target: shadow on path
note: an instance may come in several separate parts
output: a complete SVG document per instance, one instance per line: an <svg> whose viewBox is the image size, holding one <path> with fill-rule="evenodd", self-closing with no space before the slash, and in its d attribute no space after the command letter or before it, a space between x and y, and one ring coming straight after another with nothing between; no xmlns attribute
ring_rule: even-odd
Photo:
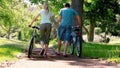
<svg viewBox="0 0 120 68"><path fill-rule="evenodd" d="M74 55L70 55L67 57L63 57L62 54L59 56L54 53L56 52L55 49L51 48L49 48L48 52L49 52L47 57L41 57L39 54L39 53L41 49L36 49L32 50L34 51L35 54L36 52L36 56L31 57L33 58L29 58L26 60L39 61L50 61L55 62L59 61L63 63L66 63L73 66L85 66L83 67L88 66L106 66L111 67L112 65L112 68L118 68L117 65L117 64L109 62L105 61L107 60L93 59L89 58L81 57L80 58Z"/></svg>

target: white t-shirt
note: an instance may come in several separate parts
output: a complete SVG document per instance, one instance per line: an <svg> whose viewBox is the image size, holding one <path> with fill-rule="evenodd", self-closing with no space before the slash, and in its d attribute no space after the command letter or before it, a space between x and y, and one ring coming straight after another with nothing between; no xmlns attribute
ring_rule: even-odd
<svg viewBox="0 0 120 68"><path fill-rule="evenodd" d="M50 16L51 18L52 14L50 11L47 13L46 12L43 8L40 12L41 18L41 23L39 24L47 23L51 23Z"/></svg>

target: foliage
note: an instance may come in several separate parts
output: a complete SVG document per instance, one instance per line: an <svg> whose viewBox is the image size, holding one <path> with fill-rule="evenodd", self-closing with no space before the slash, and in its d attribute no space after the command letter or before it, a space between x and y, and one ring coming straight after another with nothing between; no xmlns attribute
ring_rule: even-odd
<svg viewBox="0 0 120 68"><path fill-rule="evenodd" d="M15 0L13 0L9 2L9 0L3 0L5 1L1 1L0 3L3 4L0 9L1 9L0 12L0 22L1 20L0 25L0 30L1 28L0 33L1 37L3 37L7 36L7 38L10 38L8 39L15 37L16 40L18 38L16 38L18 34L20 37L20 34L22 38L20 38L18 39L25 40L26 40L30 38L30 34L29 34L30 32L27 26L28 26L28 24L30 20L33 16L32 17L32 13L29 12L28 14L28 8L25 7L26 4L23 2L19 2Z"/></svg>
<svg viewBox="0 0 120 68"><path fill-rule="evenodd" d="M31 37L32 31L31 29L27 27L30 22L31 22L34 17L38 12L39 9L41 9L41 4L42 4L46 1L48 1L50 5L50 11L54 13L55 17L58 17L59 13L59 10L64 6L62 5L66 2L71 2L71 0L29 0L36 5L37 5L38 9L37 11L33 11L31 10L30 12L29 7L32 4L27 4L25 3L21 0L17 1L19 0L0 0L0 36L5 37L6 35L8 39L9 38L11 37L17 39L24 40L28 41ZM83 19L84 23L85 26L90 24L91 21L92 25L99 27L101 27L102 31L104 32L108 30L110 32L111 29L113 30L111 32L115 32L115 30L116 28L118 29L120 28L116 27L115 23L115 17L116 19L115 15L118 13L119 15L119 7L120 7L116 0L83 0L85 1L84 4L84 15ZM54 32L52 32L51 36L54 36L54 33L55 33L57 29L58 28L53 27L53 29L55 29L55 32ZM38 25L39 23L39 21L37 21L37 23L33 25ZM115 25L115 27L111 28L114 25ZM119 30L116 31L117 32L119 32ZM91 34L90 36L92 36ZM89 33L89 30L88 31Z"/></svg>
<svg viewBox="0 0 120 68"><path fill-rule="evenodd" d="M55 15L58 15L58 11L62 8L63 8L63 4L67 2L70 2L70 0L29 0L33 3L40 4L38 3L43 4L44 2L48 2L50 5L50 7L51 11L55 13Z"/></svg>
<svg viewBox="0 0 120 68"><path fill-rule="evenodd" d="M2 37L13 38L21 40L26 40L26 41L30 39L31 38L32 30L29 28L28 27L29 24L32 20L37 13L38 15L38 10L41 9L41 3L42 5L45 0L31 0L32 3L31 4L27 4L25 3L21 0L17 1L15 0L9 1L11 0L1 0L0 5L1 5L0 8L0 30L1 28L0 32L0 36ZM48 1L50 5L50 9L57 17L59 13L58 11L61 10L59 9L63 7L63 3L69 0L63 0L65 1L61 0L58 1L54 0L50 0L52 1ZM34 10L33 5L32 7L33 3L37 3L34 5L37 5L37 10ZM39 24L38 20L36 24L33 25L37 25ZM56 29L55 27L54 29Z"/></svg>
<svg viewBox="0 0 120 68"><path fill-rule="evenodd" d="M113 25L114 24L116 24L116 14L120 14L120 6L117 0L85 0L84 5L84 22L90 23L88 24L93 27L88 28L92 30L89 30L85 31L89 33L87 34L94 34L90 32L94 32L94 27L96 27L96 26L101 28L104 33L105 31L105 34L108 34L110 32L111 28ZM117 29L112 29L115 30ZM93 35L88 35L91 36ZM87 20L89 21L86 21Z"/></svg>
<svg viewBox="0 0 120 68"><path fill-rule="evenodd" d="M15 3L17 2L13 1L12 2L8 0L3 0L5 1L0 2L2 5L0 8L0 20L1 22L0 23L1 31L4 31L5 32L4 36L6 33L7 38L9 39L10 38L10 34L15 32L17 29L18 25L16 23L17 20L15 19L16 17L14 9L16 5ZM14 6L12 5L10 4L14 4Z"/></svg>

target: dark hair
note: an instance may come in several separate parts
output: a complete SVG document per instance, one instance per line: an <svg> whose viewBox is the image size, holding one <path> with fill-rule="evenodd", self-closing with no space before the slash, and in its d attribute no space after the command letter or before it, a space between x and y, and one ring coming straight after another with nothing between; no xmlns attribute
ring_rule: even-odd
<svg viewBox="0 0 120 68"><path fill-rule="evenodd" d="M66 7L70 7L70 4L69 3L65 3L64 7L65 6Z"/></svg>

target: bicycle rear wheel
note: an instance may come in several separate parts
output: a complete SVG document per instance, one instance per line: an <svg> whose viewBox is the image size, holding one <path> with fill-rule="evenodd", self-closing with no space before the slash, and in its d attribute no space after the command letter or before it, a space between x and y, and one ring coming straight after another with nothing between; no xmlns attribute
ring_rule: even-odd
<svg viewBox="0 0 120 68"><path fill-rule="evenodd" d="M35 42L35 36L33 36L30 42L29 48L28 51L28 58L31 58L32 52Z"/></svg>
<svg viewBox="0 0 120 68"><path fill-rule="evenodd" d="M77 37L76 43L77 41L76 46L76 55L79 57L81 57L82 51L82 43L80 39L80 37Z"/></svg>
<svg viewBox="0 0 120 68"><path fill-rule="evenodd" d="M76 37L71 37L70 46L69 45L70 49L69 47L70 53L72 56L74 53L76 40Z"/></svg>
<svg viewBox="0 0 120 68"><path fill-rule="evenodd" d="M70 43L70 47L69 45L70 49L69 47L70 53L72 56L74 54L74 50L75 48L73 44L74 43Z"/></svg>

